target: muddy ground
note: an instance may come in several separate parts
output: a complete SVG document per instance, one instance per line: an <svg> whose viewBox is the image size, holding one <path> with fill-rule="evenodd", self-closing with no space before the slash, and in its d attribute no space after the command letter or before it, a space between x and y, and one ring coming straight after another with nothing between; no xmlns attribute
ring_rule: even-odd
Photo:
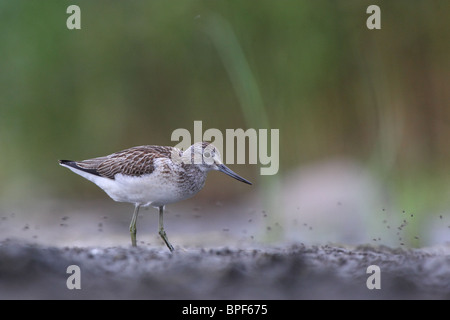
<svg viewBox="0 0 450 320"><path fill-rule="evenodd" d="M381 237L361 245L322 244L316 245L303 241L272 241L273 235L288 226L272 218L268 212L242 209L231 209L222 205L170 207L165 218L166 231L176 250L172 255L157 234L157 210L142 210L138 218L138 247L131 247L128 229L132 209L129 205L110 202L89 202L60 203L52 201L44 204L34 203L32 207L3 208L0 213L0 299L450 299L450 245L445 243L413 249L396 242L392 246L381 245L379 239L386 239L390 233L395 235L399 232L394 226L370 237ZM80 267L81 289L68 290L66 283L70 275L66 269L72 264ZM380 267L381 289L367 289L366 281L372 274L366 271L371 264ZM321 229L319 224L304 226L304 220L298 220L298 234L305 236L318 234ZM436 218L446 226L449 222Z"/></svg>
<svg viewBox="0 0 450 320"><path fill-rule="evenodd" d="M179 248L172 254L165 248L142 245L136 248L128 246L110 247L54 247L28 243L20 240L5 240L0 243L0 299L7 299L450 299L450 257L445 251L418 249L392 249L385 247L362 246L351 248L320 246L291 245L283 247L257 247L244 249L220 247L206 249L198 248ZM80 266L81 289L68 290L66 283L70 274L66 273L68 265ZM381 289L368 289L366 285L367 278L371 275L366 273L369 265L380 266Z"/></svg>

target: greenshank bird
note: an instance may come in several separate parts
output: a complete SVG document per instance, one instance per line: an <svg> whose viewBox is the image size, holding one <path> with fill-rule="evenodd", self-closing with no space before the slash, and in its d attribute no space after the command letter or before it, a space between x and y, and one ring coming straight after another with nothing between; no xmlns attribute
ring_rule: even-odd
<svg viewBox="0 0 450 320"><path fill-rule="evenodd" d="M222 163L219 151L212 144L205 142L197 142L184 151L174 147L164 146L147 145L134 147L105 156L79 161L59 160L60 165L68 168L77 174L94 183L102 189L115 201L133 203L135 207L130 226L130 230L132 246L136 246L136 222L140 206L151 206L159 209L159 234L171 252L174 250L167 237L163 224L164 205L187 199L192 197L202 189L209 171L214 170L222 172L242 182L251 185L252 183L238 175Z"/></svg>

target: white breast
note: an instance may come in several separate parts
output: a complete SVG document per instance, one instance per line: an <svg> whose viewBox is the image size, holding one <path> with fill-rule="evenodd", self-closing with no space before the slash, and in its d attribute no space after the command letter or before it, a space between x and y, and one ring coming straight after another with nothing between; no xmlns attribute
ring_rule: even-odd
<svg viewBox="0 0 450 320"><path fill-rule="evenodd" d="M178 176L185 173L181 166L176 166L168 159L155 159L155 170L150 174L137 177L120 174L116 174L114 180L107 178L98 176L67 166L66 167L94 183L101 188L114 200L120 202L126 202L145 206L150 205L157 207L176 202L189 198L193 196L200 191L204 184L206 178L206 174L202 175L193 181L191 177L187 176L183 179Z"/></svg>

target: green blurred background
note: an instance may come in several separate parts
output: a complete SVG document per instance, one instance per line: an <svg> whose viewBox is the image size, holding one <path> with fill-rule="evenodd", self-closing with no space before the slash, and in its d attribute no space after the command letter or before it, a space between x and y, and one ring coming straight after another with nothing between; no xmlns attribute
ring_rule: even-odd
<svg viewBox="0 0 450 320"><path fill-rule="evenodd" d="M29 201L41 197L105 197L101 190L86 187L87 182L78 177L69 177L68 172L57 165L57 159L65 158L78 160L107 154L140 144L176 145L170 139L172 131L178 128L193 130L193 120L203 120L203 130L210 128L280 128L280 169L277 177L260 177L258 165L230 166L257 186L279 184L284 175L301 165L337 156L344 156L359 161L378 177L397 207L417 214L416 224L426 220L429 212L446 211L450 206L450 87L450 4L449 0L385 1L267 1L215 1L207 0L159 1L3 1L0 6L0 201ZM375 3L381 7L381 30L368 30L366 7ZM81 7L81 30L68 30L66 9L72 3ZM231 196L241 194L245 190L230 184L209 185L203 196L216 192L228 192Z"/></svg>

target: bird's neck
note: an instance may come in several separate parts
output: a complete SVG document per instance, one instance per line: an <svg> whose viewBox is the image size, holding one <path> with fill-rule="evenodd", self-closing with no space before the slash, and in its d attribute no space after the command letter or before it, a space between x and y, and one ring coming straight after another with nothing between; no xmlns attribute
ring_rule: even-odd
<svg viewBox="0 0 450 320"><path fill-rule="evenodd" d="M198 192L201 188L202 189L205 183L208 171L206 170L202 170L198 165L188 164L183 164L184 172L182 184L187 185L185 186L191 190Z"/></svg>

